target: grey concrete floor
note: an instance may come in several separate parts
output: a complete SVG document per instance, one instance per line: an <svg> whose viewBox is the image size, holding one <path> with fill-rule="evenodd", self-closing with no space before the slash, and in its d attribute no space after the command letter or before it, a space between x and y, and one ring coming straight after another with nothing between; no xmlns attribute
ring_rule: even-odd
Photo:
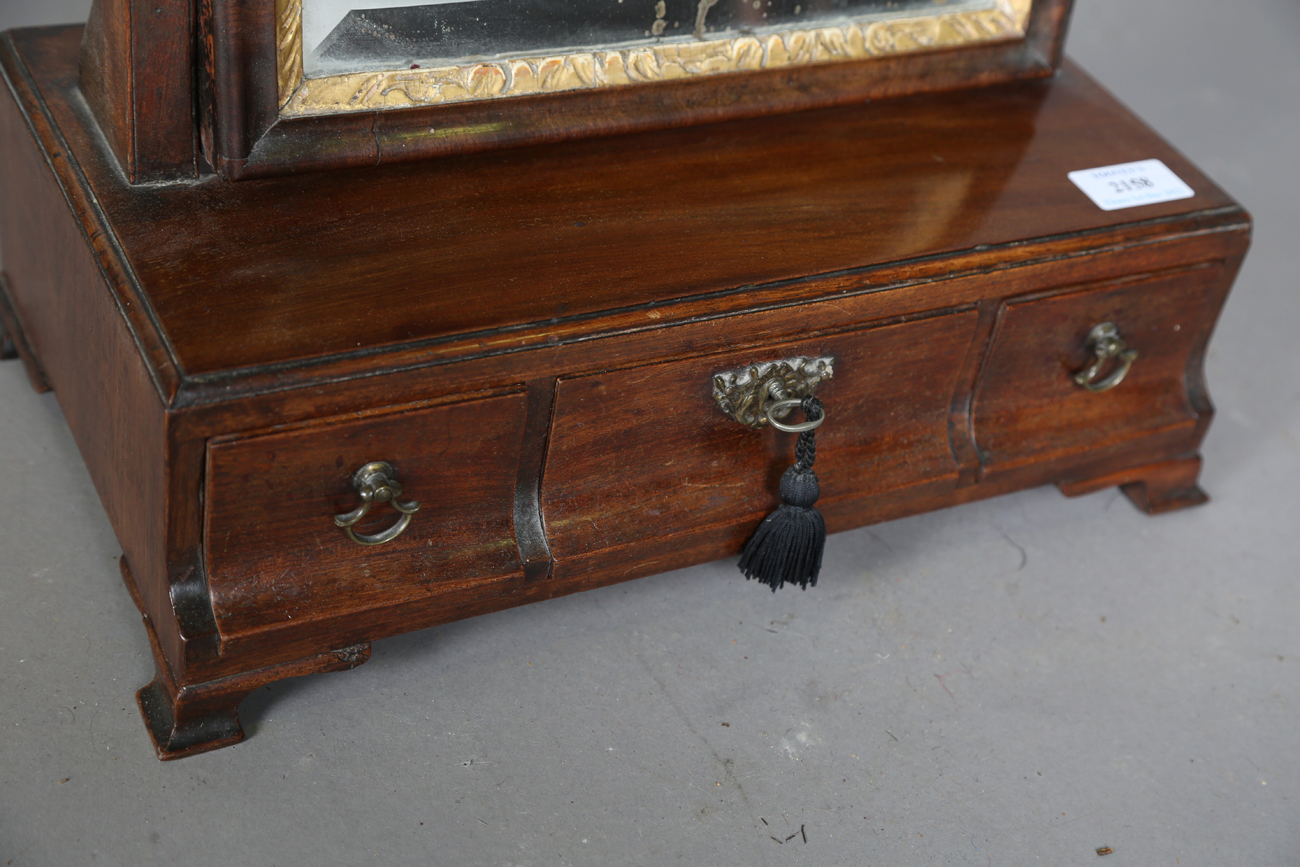
<svg viewBox="0 0 1300 867"><path fill-rule="evenodd" d="M471 865L1092 864L1106 845L1109 865L1300 865L1300 586L1295 548L1300 531L1300 301L1295 290L1300 213L1300 3L1077 0L1070 53L1254 212L1257 238L1211 346L1207 375L1219 412L1204 449L1209 506L1152 519L1111 490L1071 501L1046 488L831 537L821 587L772 595L721 562L375 643L373 660L356 671L275 684L244 703L248 741L234 748L166 765L155 761L131 696L153 673L145 635L116 573L117 545L53 397L31 394L16 362L0 366L0 864ZM0 27L84 18L85 3L5 0Z"/></svg>

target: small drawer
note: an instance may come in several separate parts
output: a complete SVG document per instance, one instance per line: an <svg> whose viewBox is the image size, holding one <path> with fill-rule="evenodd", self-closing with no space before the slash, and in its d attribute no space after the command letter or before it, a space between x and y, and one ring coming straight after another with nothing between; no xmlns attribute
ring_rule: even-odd
<svg viewBox="0 0 1300 867"><path fill-rule="evenodd" d="M1222 266L1215 264L1150 278L1009 301L1003 307L973 402L974 437L987 475L1034 461L1062 458L1074 453L1196 424L1198 414L1189 391L1189 366L1197 363L1216 316L1224 283ZM1090 332L1103 323L1112 323L1127 349L1137 352L1127 373L1116 387L1093 392L1074 381L1096 358L1090 347ZM1124 363L1116 358L1103 364L1092 382L1103 382Z"/></svg>
<svg viewBox="0 0 1300 867"><path fill-rule="evenodd" d="M205 543L208 580L220 634L227 637L291 622L334 617L522 574L513 528L513 498L525 416L524 396L512 394L209 444L208 450ZM351 480L355 471L373 460L390 462L403 489L402 498L421 504L404 533L381 545L363 545L351 540L332 518L362 504ZM393 525L402 516L388 504L376 504L353 532L371 535Z"/></svg>
<svg viewBox="0 0 1300 867"><path fill-rule="evenodd" d="M779 477L794 460L795 434L748 428L722 413L712 397L713 373L796 356L834 356L834 375L816 390L826 404L827 420L817 435L817 464L823 510L838 499L869 497L909 486L958 477L948 435L948 413L957 378L975 331L976 313L965 312L781 344L564 380L559 383L542 498L546 527L558 574L569 574L569 566L591 555L637 545L640 556L684 544L697 545L698 560L727 555L777 503Z"/></svg>

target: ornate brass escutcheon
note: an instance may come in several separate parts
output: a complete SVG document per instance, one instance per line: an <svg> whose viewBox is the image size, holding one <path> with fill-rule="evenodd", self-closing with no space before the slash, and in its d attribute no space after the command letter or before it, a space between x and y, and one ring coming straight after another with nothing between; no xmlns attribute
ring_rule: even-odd
<svg viewBox="0 0 1300 867"><path fill-rule="evenodd" d="M834 357L824 356L815 358L803 357L756 363L740 369L718 372L713 375L713 397L722 411L740 423L755 428L771 425L780 430L797 433L817 428L825 418L824 414L815 421L794 425L781 423L803 398L813 393L822 381L833 377Z"/></svg>
<svg viewBox="0 0 1300 867"><path fill-rule="evenodd" d="M335 524L343 529L347 536L355 542L364 545L380 545L395 539L409 526L413 514L421 508L418 502L400 500L402 489L392 465L384 461L366 463L353 475L352 484L360 494L362 501L361 505L349 513L337 515L333 519ZM387 529L374 534L357 534L353 528L369 511L375 502L388 503L402 515L395 524Z"/></svg>
<svg viewBox="0 0 1300 867"><path fill-rule="evenodd" d="M1103 322L1093 327L1088 334L1088 347L1094 355L1094 361L1085 369L1077 373L1072 379L1077 385L1095 393L1107 391L1119 385L1127 375L1138 355L1138 351L1128 348L1114 322ZM1101 380L1096 379L1107 364L1113 361L1113 370Z"/></svg>

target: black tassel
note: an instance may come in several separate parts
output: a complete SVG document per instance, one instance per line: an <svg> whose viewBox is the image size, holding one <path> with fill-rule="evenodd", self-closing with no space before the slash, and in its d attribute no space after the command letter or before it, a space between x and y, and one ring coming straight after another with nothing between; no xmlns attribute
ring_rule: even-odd
<svg viewBox="0 0 1300 867"><path fill-rule="evenodd" d="M738 565L746 577L770 586L773 592L786 583L797 584L804 588L816 585L821 566L826 534L824 518L814 506L820 494L818 479L813 469L816 455L815 430L800 433L796 446L796 463L783 474L780 484L782 505L762 522L746 545ZM801 405L809 421L816 421L824 415L821 401L814 396L805 397Z"/></svg>

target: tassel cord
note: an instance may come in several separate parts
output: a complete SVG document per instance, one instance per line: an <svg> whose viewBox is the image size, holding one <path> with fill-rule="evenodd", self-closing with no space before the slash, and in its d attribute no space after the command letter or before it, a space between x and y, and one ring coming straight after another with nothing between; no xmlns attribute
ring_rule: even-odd
<svg viewBox="0 0 1300 867"><path fill-rule="evenodd" d="M795 447L796 459L795 467L801 472L811 471L816 458L816 443L815 439L816 429L800 433ZM805 414L808 421L814 422L822 418L824 411L822 401L814 395L809 395L802 400L801 408Z"/></svg>

